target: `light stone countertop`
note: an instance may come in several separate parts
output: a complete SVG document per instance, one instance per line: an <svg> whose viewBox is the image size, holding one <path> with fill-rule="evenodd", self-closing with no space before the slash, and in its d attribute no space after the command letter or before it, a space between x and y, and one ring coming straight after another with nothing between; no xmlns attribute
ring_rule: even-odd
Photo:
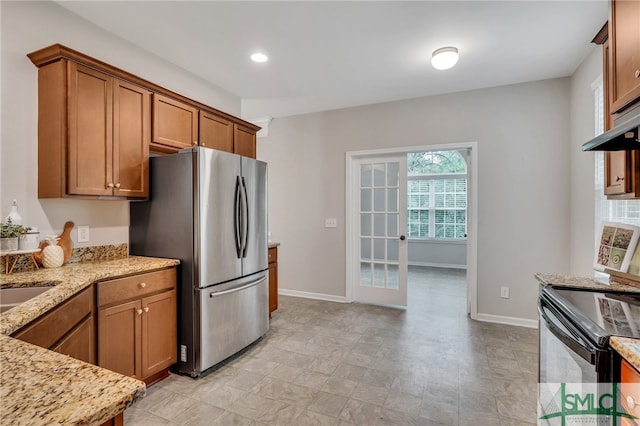
<svg viewBox="0 0 640 426"><path fill-rule="evenodd" d="M628 285L616 283L615 282L611 283L591 277L581 277L569 275L544 273L538 273L534 276L541 284L551 286L573 288L579 288L591 290L608 291L625 292L640 293L640 288Z"/></svg>
<svg viewBox="0 0 640 426"><path fill-rule="evenodd" d="M145 395L146 388L143 382L57 353L7 336L85 288L100 280L163 269L178 265L179 260L130 256L123 259L71 264L56 268L28 272L0 275L0 288L54 285L51 289L32 299L5 312L0 315L0 424L23 425L50 425L54 424L99 425L118 415L134 402Z"/></svg>
<svg viewBox="0 0 640 426"><path fill-rule="evenodd" d="M0 336L0 362L2 369L0 376L0 424L21 425L99 425L121 413L136 400L145 395L145 386L143 382L86 363L6 336Z"/></svg>
<svg viewBox="0 0 640 426"><path fill-rule="evenodd" d="M67 264L58 268L42 269L35 271L0 275L0 288L44 286L51 285L51 289L11 309L0 314L0 334L9 335L30 322L97 281L117 277L158 270L178 265L179 260L132 256L114 260Z"/></svg>
<svg viewBox="0 0 640 426"><path fill-rule="evenodd" d="M612 336L609 341L609 345L615 350L636 369L640 371L640 340L637 339Z"/></svg>

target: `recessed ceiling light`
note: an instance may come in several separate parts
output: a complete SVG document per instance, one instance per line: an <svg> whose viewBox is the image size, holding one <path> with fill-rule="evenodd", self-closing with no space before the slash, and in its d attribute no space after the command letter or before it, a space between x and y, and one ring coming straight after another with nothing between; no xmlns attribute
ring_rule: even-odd
<svg viewBox="0 0 640 426"><path fill-rule="evenodd" d="M445 70L453 67L457 62L459 57L458 53L458 49L454 47L444 47L439 49L438 49L433 52L431 61L433 67L439 70Z"/></svg>
<svg viewBox="0 0 640 426"><path fill-rule="evenodd" d="M255 62L262 63L267 61L268 59L268 58L265 54L261 53L255 53L251 55L251 60Z"/></svg>

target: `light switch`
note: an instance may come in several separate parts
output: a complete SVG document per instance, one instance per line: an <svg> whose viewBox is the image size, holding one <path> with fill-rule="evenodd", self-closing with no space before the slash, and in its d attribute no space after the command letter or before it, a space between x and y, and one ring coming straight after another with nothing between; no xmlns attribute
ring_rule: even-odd
<svg viewBox="0 0 640 426"><path fill-rule="evenodd" d="M325 228L336 228L337 226L337 219L335 218L326 218L325 221Z"/></svg>

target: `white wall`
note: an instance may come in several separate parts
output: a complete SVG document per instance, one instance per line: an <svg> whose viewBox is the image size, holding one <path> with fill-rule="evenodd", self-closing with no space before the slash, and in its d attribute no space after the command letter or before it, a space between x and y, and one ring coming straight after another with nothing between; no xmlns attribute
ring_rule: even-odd
<svg viewBox="0 0 640 426"><path fill-rule="evenodd" d="M1 106L0 187L0 219L8 215L11 199L17 199L24 222L28 225L39 227L42 234L59 233L67 220L73 220L75 225L91 225L91 242L87 245L116 244L128 241L129 208L126 201L37 200L37 68L31 63L26 54L58 42L177 92L235 115L240 116L240 99L233 95L103 30L52 2L2 2L0 4L1 24ZM76 239L75 230L71 236Z"/></svg>
<svg viewBox="0 0 640 426"><path fill-rule="evenodd" d="M569 272L569 191L571 179L569 145L570 80L565 78L431 97L276 119L271 123L270 136L258 141L258 157L269 162L269 221L273 239L279 241L279 285L285 289L345 297L345 152L372 149L478 141L478 173L479 194L478 207L478 313L536 319L537 284L533 276L537 271ZM324 228L324 217L338 217L338 228ZM511 286L511 299L500 299L500 286Z"/></svg>
<svg viewBox="0 0 640 426"><path fill-rule="evenodd" d="M570 144L571 178L571 184L569 196L571 200L570 222L571 230L571 273L584 276L593 276L593 268L595 232L594 214L595 210L595 154L591 152L585 152L581 151L581 145L594 137L595 114L594 107L594 95L591 85L602 72L602 46L594 46L592 52L583 62L571 78L571 140Z"/></svg>
<svg viewBox="0 0 640 426"><path fill-rule="evenodd" d="M467 246L465 241L457 242L413 239L409 239L408 244L408 264L419 266L431 266L455 268L466 268L466 254Z"/></svg>

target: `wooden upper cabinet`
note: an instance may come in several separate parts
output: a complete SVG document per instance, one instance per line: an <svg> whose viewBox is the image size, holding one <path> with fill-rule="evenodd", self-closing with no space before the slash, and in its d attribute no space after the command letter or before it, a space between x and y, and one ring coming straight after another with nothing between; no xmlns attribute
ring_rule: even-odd
<svg viewBox="0 0 640 426"><path fill-rule="evenodd" d="M140 87L122 81L89 67L68 60L59 60L39 68L38 169L38 198L53 198L81 196L111 196L143 198L148 196L148 152L150 128L150 92Z"/></svg>
<svg viewBox="0 0 640 426"><path fill-rule="evenodd" d="M164 152L176 152L177 150L193 146L198 144L198 111L195 107L160 94L154 93L153 98L153 117L152 148Z"/></svg>
<svg viewBox="0 0 640 426"><path fill-rule="evenodd" d="M234 125L231 121L227 120L222 117L206 112L200 110L199 119L199 145L228 152L233 152L234 139Z"/></svg>
<svg viewBox="0 0 640 426"><path fill-rule="evenodd" d="M143 198L148 196L149 172L148 174L149 157L151 92L140 87L120 80L115 80L114 84L113 169L114 195L132 198Z"/></svg>
<svg viewBox="0 0 640 426"><path fill-rule="evenodd" d="M234 124L234 148L233 152L240 155L252 158L256 158L256 131L247 127L236 124Z"/></svg>
<svg viewBox="0 0 640 426"><path fill-rule="evenodd" d="M68 123L68 166L67 170L68 178L67 193L71 195L112 195L114 186L107 185L113 182L113 78L105 74L84 66L69 62Z"/></svg>
<svg viewBox="0 0 640 426"><path fill-rule="evenodd" d="M640 1L634 0L612 0L611 5L609 26L609 38L610 42L609 51L609 69L611 84L609 96L611 105L611 113L618 112L636 100L640 98Z"/></svg>

